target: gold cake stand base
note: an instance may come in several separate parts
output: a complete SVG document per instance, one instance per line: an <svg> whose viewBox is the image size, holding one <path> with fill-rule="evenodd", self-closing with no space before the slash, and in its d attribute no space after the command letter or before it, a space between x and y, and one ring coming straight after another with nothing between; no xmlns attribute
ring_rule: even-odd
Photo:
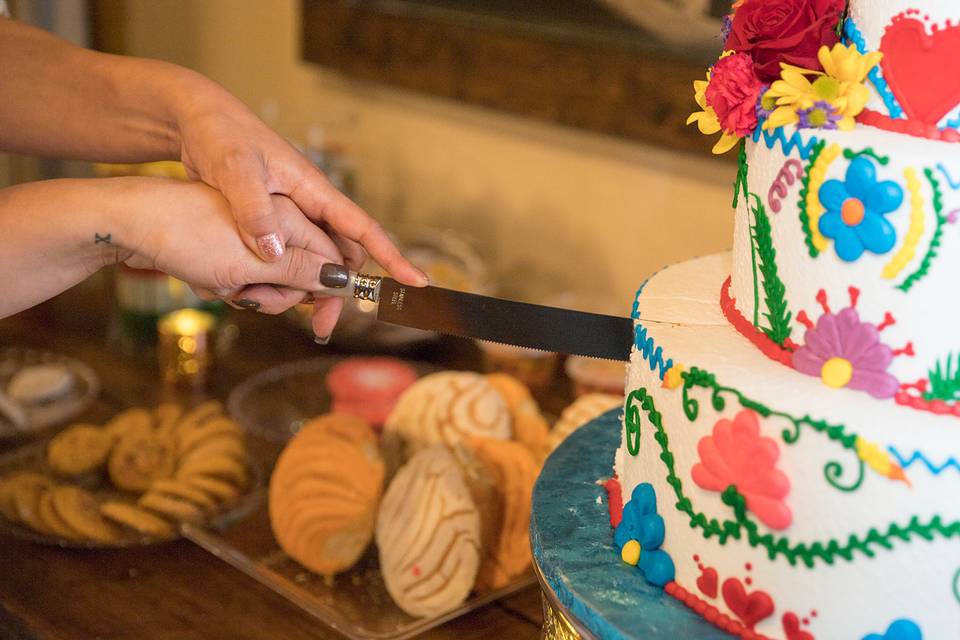
<svg viewBox="0 0 960 640"><path fill-rule="evenodd" d="M541 588L544 620L541 635L541 640L596 640L594 636L561 604L546 581L536 561L533 564L538 582Z"/></svg>

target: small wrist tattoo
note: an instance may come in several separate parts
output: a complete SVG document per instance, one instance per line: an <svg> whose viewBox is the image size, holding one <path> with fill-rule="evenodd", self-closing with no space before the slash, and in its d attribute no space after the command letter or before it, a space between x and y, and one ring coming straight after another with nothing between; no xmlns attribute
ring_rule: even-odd
<svg viewBox="0 0 960 640"><path fill-rule="evenodd" d="M95 232L95 238L94 245L101 244L105 244L109 245L112 244L112 234L108 233L104 235L99 235L101 234Z"/></svg>

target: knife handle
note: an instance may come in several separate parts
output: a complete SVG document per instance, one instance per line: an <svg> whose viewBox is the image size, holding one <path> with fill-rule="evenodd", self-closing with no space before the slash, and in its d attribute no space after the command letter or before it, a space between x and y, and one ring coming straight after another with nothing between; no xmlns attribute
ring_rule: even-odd
<svg viewBox="0 0 960 640"><path fill-rule="evenodd" d="M308 293L304 299L303 303L311 303L319 296L351 298L378 303L379 299L382 277L350 271L345 285L341 287L329 287L321 283L319 291Z"/></svg>

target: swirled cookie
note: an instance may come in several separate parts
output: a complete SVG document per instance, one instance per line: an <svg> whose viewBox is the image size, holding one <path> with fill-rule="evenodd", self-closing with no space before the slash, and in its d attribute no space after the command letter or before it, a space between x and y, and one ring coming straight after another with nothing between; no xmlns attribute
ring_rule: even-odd
<svg viewBox="0 0 960 640"><path fill-rule="evenodd" d="M371 426L364 419L340 414L328 414L310 422L293 438L280 455L271 477L269 491L269 510L271 526L278 543L288 555L312 571L329 577L354 565L371 542L378 505L382 491L385 470Z"/></svg>
<svg viewBox="0 0 960 640"><path fill-rule="evenodd" d="M486 374L486 379L501 395L504 399L511 415L514 440L522 444L534 455L537 460L542 460L548 452L547 443L549 432L549 424L542 414L536 401L525 384L513 376L503 373Z"/></svg>
<svg viewBox="0 0 960 640"><path fill-rule="evenodd" d="M508 440L512 434L510 414L505 400L483 375L469 372L441 372L424 377L409 388L400 399L384 425L384 446L392 453L399 450L401 460L407 460L419 450L438 443L452 448L466 437L477 436Z"/></svg>
<svg viewBox="0 0 960 640"><path fill-rule="evenodd" d="M559 446L566 437L588 422L613 409L623 405L623 397L608 394L590 393L579 397L562 412L549 437L549 448L551 452Z"/></svg>
<svg viewBox="0 0 960 640"><path fill-rule="evenodd" d="M420 451L399 471L386 492L377 517L376 536L382 574L388 591L396 604L411 616L426 616L438 614L454 608L464 601L473 587L480 563L480 518L459 464L453 455L444 446L435 446Z"/></svg>

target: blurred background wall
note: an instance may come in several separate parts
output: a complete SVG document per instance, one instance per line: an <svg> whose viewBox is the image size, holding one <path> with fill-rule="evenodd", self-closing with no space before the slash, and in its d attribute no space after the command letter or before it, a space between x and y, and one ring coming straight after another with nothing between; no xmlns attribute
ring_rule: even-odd
<svg viewBox="0 0 960 640"><path fill-rule="evenodd" d="M240 97L286 137L304 143L311 127L322 127L329 136L349 146L357 166L360 202L388 226L426 222L460 229L473 238L511 290L509 280L525 278L548 284L562 282L613 309L627 310L634 290L646 276L666 264L729 247L732 225L729 198L735 166L699 156L619 140L352 80L300 61L300 0L103 0L97 3L102 25L96 39L103 48L129 54L160 58L186 65L215 79ZM14 10L20 13L41 0L18 0Z"/></svg>

